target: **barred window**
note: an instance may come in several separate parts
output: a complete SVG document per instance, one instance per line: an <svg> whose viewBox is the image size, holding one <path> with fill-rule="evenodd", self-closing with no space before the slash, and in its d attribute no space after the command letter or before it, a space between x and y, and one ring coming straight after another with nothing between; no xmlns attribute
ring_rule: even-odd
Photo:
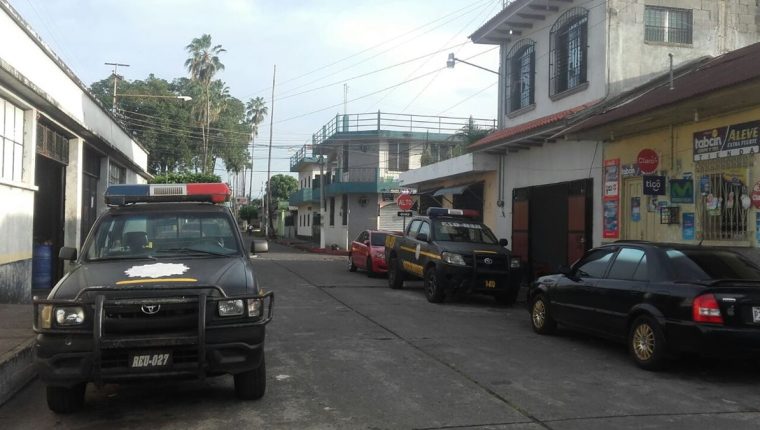
<svg viewBox="0 0 760 430"><path fill-rule="evenodd" d="M409 151L410 147L409 143L389 143L388 168L389 171L401 171L401 172L409 170L409 157L410 155Z"/></svg>
<svg viewBox="0 0 760 430"><path fill-rule="evenodd" d="M507 58L507 111L512 112L534 104L535 48L535 42L529 39L523 39L515 44L511 49Z"/></svg>
<svg viewBox="0 0 760 430"><path fill-rule="evenodd" d="M663 42L685 44L692 44L692 11L688 9L681 9L650 6L646 6L644 18L645 26L645 41Z"/></svg>
<svg viewBox="0 0 760 430"><path fill-rule="evenodd" d="M550 94L555 95L574 88L587 82L588 10L581 8L573 8L564 13L553 25L550 34Z"/></svg>
<svg viewBox="0 0 760 430"><path fill-rule="evenodd" d="M704 240L710 240L739 241L748 239L748 221L750 203L749 170L750 161L749 157L731 157L699 162L697 169L697 179L700 184L700 192L697 199L697 210L701 220Z"/></svg>
<svg viewBox="0 0 760 430"><path fill-rule="evenodd" d="M23 110L0 98L0 177L5 180L21 182L23 179L23 137L24 115Z"/></svg>
<svg viewBox="0 0 760 430"><path fill-rule="evenodd" d="M126 168L120 166L112 162L111 162L109 166L109 184L126 184Z"/></svg>

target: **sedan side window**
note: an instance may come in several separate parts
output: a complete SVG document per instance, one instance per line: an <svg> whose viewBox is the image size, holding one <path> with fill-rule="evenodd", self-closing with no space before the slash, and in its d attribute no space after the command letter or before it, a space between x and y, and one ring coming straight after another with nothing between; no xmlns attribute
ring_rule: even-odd
<svg viewBox="0 0 760 430"><path fill-rule="evenodd" d="M588 254L575 266L574 271L577 276L588 278L601 278L604 274L615 251L615 249L610 248L608 249L600 249L593 251Z"/></svg>
<svg viewBox="0 0 760 430"><path fill-rule="evenodd" d="M635 275L640 264L645 254L643 250L631 248L622 248L617 255L613 263L607 278L623 280L630 280L635 279Z"/></svg>

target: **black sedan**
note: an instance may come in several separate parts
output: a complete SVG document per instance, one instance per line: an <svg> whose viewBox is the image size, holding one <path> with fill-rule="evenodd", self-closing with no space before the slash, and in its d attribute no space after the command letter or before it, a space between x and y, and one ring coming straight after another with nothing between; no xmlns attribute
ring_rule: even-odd
<svg viewBox="0 0 760 430"><path fill-rule="evenodd" d="M596 335L626 342L633 360L642 368L652 370L662 367L668 357L685 352L716 356L760 356L760 267L738 253L722 248L642 242L615 242L589 251L570 268L562 268L560 274L541 277L531 288L528 295L528 304L534 331L540 334L550 334L558 324Z"/></svg>

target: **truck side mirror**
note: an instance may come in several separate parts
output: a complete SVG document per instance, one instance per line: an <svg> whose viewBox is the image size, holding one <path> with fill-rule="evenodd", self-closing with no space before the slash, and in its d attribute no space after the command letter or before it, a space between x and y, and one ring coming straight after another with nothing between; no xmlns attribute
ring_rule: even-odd
<svg viewBox="0 0 760 430"><path fill-rule="evenodd" d="M506 239L499 239L499 245L502 247L504 247L508 246L508 240Z"/></svg>
<svg viewBox="0 0 760 430"><path fill-rule="evenodd" d="M427 242L429 239L428 234L426 233L418 233L416 237L416 240Z"/></svg>
<svg viewBox="0 0 760 430"><path fill-rule="evenodd" d="M268 252L268 241L264 239L254 239L251 244L251 248L250 250L252 254L260 253L264 252Z"/></svg>
<svg viewBox="0 0 760 430"><path fill-rule="evenodd" d="M77 256L77 249L73 247L62 247L59 251L59 256L58 254L59 259L64 260L71 261L76 260Z"/></svg>

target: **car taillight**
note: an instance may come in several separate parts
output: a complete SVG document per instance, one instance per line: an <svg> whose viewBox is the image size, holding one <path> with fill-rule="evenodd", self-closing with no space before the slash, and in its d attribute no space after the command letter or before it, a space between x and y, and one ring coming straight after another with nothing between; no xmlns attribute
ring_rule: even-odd
<svg viewBox="0 0 760 430"><path fill-rule="evenodd" d="M713 294L706 294L695 297L692 307L693 315L693 320L696 322L723 324L723 320L718 303Z"/></svg>

